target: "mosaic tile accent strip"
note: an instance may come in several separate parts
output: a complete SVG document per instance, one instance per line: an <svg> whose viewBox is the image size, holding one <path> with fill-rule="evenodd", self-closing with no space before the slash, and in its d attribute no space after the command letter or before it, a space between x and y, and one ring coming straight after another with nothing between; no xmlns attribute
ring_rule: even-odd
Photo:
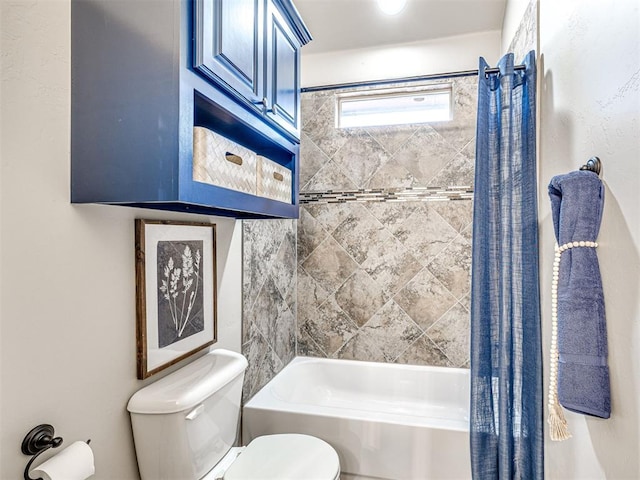
<svg viewBox="0 0 640 480"><path fill-rule="evenodd" d="M470 199L473 197L473 190L471 186L452 186L450 187L415 187L388 189L366 189L335 191L332 190L320 192L302 192L300 195L300 203L304 204L317 203L336 203L359 202L399 202L422 201L440 201Z"/></svg>

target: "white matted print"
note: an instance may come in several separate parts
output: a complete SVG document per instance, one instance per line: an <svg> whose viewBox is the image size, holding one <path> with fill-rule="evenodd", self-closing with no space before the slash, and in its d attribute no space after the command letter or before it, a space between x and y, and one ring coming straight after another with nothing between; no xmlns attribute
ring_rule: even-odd
<svg viewBox="0 0 640 480"><path fill-rule="evenodd" d="M186 222L156 221L136 219L136 289L137 329L137 362L138 378L143 379L216 342L216 235L215 224Z"/></svg>

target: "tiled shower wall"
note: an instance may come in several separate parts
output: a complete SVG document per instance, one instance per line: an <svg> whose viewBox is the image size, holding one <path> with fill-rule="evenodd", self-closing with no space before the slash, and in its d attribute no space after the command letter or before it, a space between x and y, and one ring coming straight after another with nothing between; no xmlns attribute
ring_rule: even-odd
<svg viewBox="0 0 640 480"><path fill-rule="evenodd" d="M302 93L301 193L324 192L326 198L302 204L298 226L298 280L297 354L374 361L450 366L467 366L469 357L469 304L471 249L471 200L450 192L471 191L474 173L477 76L466 76L426 82L453 84L453 121L419 125L357 129L336 129L335 124L336 95L347 90L326 90ZM331 192L353 191L360 189L387 193L385 202L378 196L367 201L326 201ZM423 201L389 201L389 192L427 195ZM446 193L432 196L438 190Z"/></svg>
<svg viewBox="0 0 640 480"><path fill-rule="evenodd" d="M295 355L296 273L296 220L244 220L243 225L243 325L242 352L248 360L249 365L245 375L243 397L245 401L249 399L291 360Z"/></svg>
<svg viewBox="0 0 640 480"><path fill-rule="evenodd" d="M521 61L529 51L538 49L538 37L538 0L532 0L528 6L507 50L514 53L514 59L516 63Z"/></svg>

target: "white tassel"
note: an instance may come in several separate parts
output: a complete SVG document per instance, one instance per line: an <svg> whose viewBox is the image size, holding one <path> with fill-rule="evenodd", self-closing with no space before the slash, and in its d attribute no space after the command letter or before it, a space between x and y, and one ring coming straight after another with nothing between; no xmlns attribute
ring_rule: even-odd
<svg viewBox="0 0 640 480"><path fill-rule="evenodd" d="M549 414L548 418L550 437L552 441L563 441L572 437L571 433L569 432L568 425L564 416L563 410L560 404L556 403L555 405L549 405Z"/></svg>
<svg viewBox="0 0 640 480"><path fill-rule="evenodd" d="M548 421L550 429L550 436L552 441L562 441L572 437L567 422L564 415L563 409L558 400L558 369L559 355L557 343L558 339L558 307L557 303L558 297L559 270L561 257L562 253L567 250L580 247L594 248L598 247L598 243L591 241L581 241L577 242L570 242L561 246L555 245L555 256L553 266L552 295L552 333L550 353L550 381L548 397L549 401L548 404L549 410Z"/></svg>
<svg viewBox="0 0 640 480"><path fill-rule="evenodd" d="M556 243L555 250L555 256L553 266L552 295L552 333L550 353L550 381L548 397L549 400L548 405L549 410L548 419L550 430L550 437L552 441L562 441L571 437L565 417L558 399L558 361L559 354L557 345L558 327L558 316L557 303L560 259L565 246L559 247Z"/></svg>

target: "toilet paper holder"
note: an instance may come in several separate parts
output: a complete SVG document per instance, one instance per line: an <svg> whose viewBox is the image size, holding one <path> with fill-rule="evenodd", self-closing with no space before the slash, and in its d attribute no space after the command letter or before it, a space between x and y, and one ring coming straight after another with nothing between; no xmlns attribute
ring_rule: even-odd
<svg viewBox="0 0 640 480"><path fill-rule="evenodd" d="M41 479L34 479L29 476L31 466L36 459L44 452L51 448L58 448L63 442L63 437L55 437L55 431L53 426L49 424L41 424L30 430L22 441L21 448L22 453L26 455L33 455L25 467L24 476L24 480L43 480ZM91 440L87 440L87 445Z"/></svg>

